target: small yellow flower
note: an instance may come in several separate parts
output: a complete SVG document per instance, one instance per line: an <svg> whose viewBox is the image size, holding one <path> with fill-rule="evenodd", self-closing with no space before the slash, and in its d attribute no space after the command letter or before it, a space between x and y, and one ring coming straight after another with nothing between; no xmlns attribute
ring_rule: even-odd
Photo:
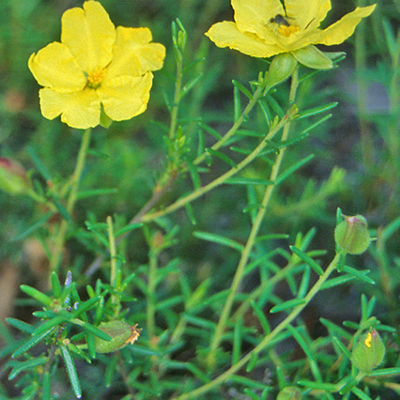
<svg viewBox="0 0 400 400"><path fill-rule="evenodd" d="M118 121L129 119L145 111L148 102L153 76L151 72L162 67L165 54L165 47L158 43L151 43L152 37L150 30L146 28L135 28L115 27L101 4L96 1L86 1L81 8L73 8L66 11L62 17L61 42L52 42L37 53L32 54L28 63L29 68L40 85L44 87L39 92L41 112L45 118L54 119L61 114L61 121L75 128L84 129L97 126L100 122L100 118L102 111L112 120Z"/></svg>
<svg viewBox="0 0 400 400"><path fill-rule="evenodd" d="M213 25L206 34L219 47L228 47L254 57L264 58L283 53L291 53L315 44L334 45L341 43L350 36L361 19L370 15L374 9L375 5L357 8L332 25L323 30L318 28L331 8L331 0L285 0L285 9L280 0L231 0L235 22L225 21Z"/></svg>

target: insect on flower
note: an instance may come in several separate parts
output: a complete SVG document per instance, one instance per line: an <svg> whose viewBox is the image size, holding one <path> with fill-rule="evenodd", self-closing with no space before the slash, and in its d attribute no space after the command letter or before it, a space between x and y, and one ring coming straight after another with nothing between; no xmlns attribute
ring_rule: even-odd
<svg viewBox="0 0 400 400"><path fill-rule="evenodd" d="M282 14L277 14L274 18L270 18L269 22L272 24L276 24L278 32L283 36L288 37L293 33L297 32L301 29L295 24L294 19L293 19L285 15L284 17Z"/></svg>
<svg viewBox="0 0 400 400"><path fill-rule="evenodd" d="M283 25L289 28L290 24L285 17L280 14L277 14L276 16L270 19L270 23L275 23L279 25Z"/></svg>

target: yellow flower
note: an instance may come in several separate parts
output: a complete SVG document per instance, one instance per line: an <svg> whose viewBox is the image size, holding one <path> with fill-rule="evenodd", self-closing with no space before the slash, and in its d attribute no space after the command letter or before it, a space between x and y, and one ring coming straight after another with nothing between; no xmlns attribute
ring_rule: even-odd
<svg viewBox="0 0 400 400"><path fill-rule="evenodd" d="M285 9L280 0L231 0L235 22L224 21L213 25L206 34L219 47L228 47L254 57L264 58L283 53L292 53L296 58L296 51L315 44L334 45L341 43L350 36L361 19L370 15L374 9L375 5L357 8L329 27L323 30L318 28L331 8L331 0L285 0Z"/></svg>
<svg viewBox="0 0 400 400"><path fill-rule="evenodd" d="M97 126L100 122L101 113L105 113L111 120L119 121L129 119L145 111L148 102L153 76L151 72L162 67L165 54L165 47L158 43L150 43L152 39L150 30L146 28L135 28L115 27L101 4L96 1L86 1L81 8L73 8L66 11L62 17L61 42L53 42L31 56L28 63L29 68L37 81L43 88L39 92L41 112L45 118L53 119L61 114L61 121L75 128L84 129Z"/></svg>

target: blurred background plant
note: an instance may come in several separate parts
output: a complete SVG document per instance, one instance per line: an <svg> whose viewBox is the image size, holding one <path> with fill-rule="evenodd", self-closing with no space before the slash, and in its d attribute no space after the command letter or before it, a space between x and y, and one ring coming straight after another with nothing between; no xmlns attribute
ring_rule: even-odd
<svg viewBox="0 0 400 400"><path fill-rule="evenodd" d="M152 198L159 211L214 181L251 152L273 127L276 114L281 122L289 113L289 80L260 102L222 151L208 151L207 163L197 164L193 162L237 121L256 85L260 72L268 70L268 62L215 46L204 34L214 22L234 18L229 1L211 0L101 2L116 25L150 27L154 39L168 48L164 68L156 74L147 111L134 119L95 129L61 264L57 272L50 276L48 238L54 235L63 216L63 201L57 202L56 191L73 173L81 135L58 120L44 120L38 108L38 86L26 66L29 55L60 37L60 16L68 7L83 6L81 2L58 0L5 1L0 2L0 167L19 177L13 192L0 189L0 309L2 322L0 326L2 368L0 398L69 397L82 393L87 398L181 398L216 379L238 363L303 302L287 304L291 299L301 300L316 281L319 264L325 269L335 256L334 230L338 205L346 215L362 214L368 221L374 240L365 254L347 257L345 271L332 277L332 289L319 293L292 326L282 331L269 346L253 356L246 365L197 398L275 399L295 398L347 399L398 398L399 290L400 164L399 111L400 4L398 0L381 0L373 14L362 22L348 42L329 50L348 53L333 70L321 72L301 68L296 103L300 118L295 121L296 140L288 148L281 170L288 173L272 197L250 257L219 347L212 363L208 354L223 304L261 202L279 142L269 142L264 153L245 168L236 180L206 193L201 198L166 215L144 221L139 218L152 210L142 208ZM349 350L354 342L373 326L379 330L386 346L385 366L393 369L362 377L351 372ZM143 329L137 341L114 353L98 354L93 346L100 322L120 318ZM335 2L324 24L329 25L354 8L372 3L361 1ZM43 202L19 193L30 186L47 201ZM159 182L161 198L153 189ZM288 245L300 251L294 255ZM138 224L128 226L133 217Z"/></svg>

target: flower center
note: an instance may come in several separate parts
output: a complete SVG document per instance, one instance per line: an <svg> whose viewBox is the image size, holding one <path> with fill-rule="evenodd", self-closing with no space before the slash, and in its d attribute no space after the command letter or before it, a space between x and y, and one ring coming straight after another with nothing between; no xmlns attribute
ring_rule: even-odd
<svg viewBox="0 0 400 400"><path fill-rule="evenodd" d="M96 68L95 70L91 71L88 75L87 79L89 87L95 89L99 87L101 83L104 79L106 74L106 69L104 68Z"/></svg>
<svg viewBox="0 0 400 400"><path fill-rule="evenodd" d="M289 26L280 25L278 29L278 32L282 35L286 37L288 37L293 33L297 32L301 29L299 27L291 25Z"/></svg>
<svg viewBox="0 0 400 400"><path fill-rule="evenodd" d="M277 25L277 29L279 33L283 36L288 37L293 33L297 32L301 29L296 25L292 24L291 21L292 19L285 16L280 15L282 14L277 14L275 17L270 19L270 23L275 24Z"/></svg>

